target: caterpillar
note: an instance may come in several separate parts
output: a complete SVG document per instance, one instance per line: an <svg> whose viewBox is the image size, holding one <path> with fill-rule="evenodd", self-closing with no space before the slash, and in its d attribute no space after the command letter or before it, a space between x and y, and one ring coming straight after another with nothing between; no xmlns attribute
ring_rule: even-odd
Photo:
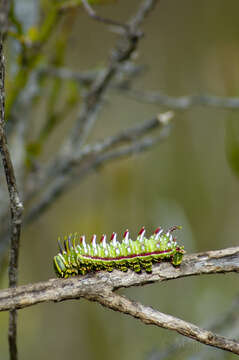
<svg viewBox="0 0 239 360"><path fill-rule="evenodd" d="M182 227L180 226L174 226L165 231L159 226L149 238L145 238L145 228L142 227L135 241L130 239L129 230L125 231L121 242L117 241L117 234L113 233L108 243L106 240L106 235L102 235L99 243L96 242L96 234L93 235L90 244L86 243L84 234L79 239L77 233L64 238L63 247L60 239L58 239L59 253L54 257L53 262L55 272L58 277L65 278L78 275L84 275L90 272L94 272L104 270L110 272L116 269L125 272L130 269L139 274L143 269L148 273L152 273L152 264L163 261L169 261L175 266L180 265L184 252L184 247L178 245L175 237L173 237L172 232Z"/></svg>

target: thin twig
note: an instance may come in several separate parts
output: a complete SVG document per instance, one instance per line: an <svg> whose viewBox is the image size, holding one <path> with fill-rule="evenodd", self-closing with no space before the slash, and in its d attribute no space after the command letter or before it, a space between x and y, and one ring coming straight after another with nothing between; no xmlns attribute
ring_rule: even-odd
<svg viewBox="0 0 239 360"><path fill-rule="evenodd" d="M167 112L158 114L153 118L130 128L124 130L115 135L110 136L101 142L97 142L93 145L89 144L81 148L72 155L72 159L65 164L63 163L59 165L58 175L69 172L73 167L81 165L81 163L85 158L94 157L103 153L103 152L110 151L118 146L120 146L123 144L133 143L138 148L139 139L143 137L147 134L157 129L159 129L162 133L162 130L167 128L174 115L172 111ZM49 175L56 177L56 169L53 168ZM163 138L169 134L165 130ZM125 150L125 155L130 154L130 151ZM156 138L152 141L152 146L155 142ZM161 138L157 138L158 143ZM100 160L101 164L104 161ZM33 183L36 183L35 178ZM39 186L42 187L43 183ZM146 141L149 143L149 140ZM98 162L98 159L95 160Z"/></svg>
<svg viewBox="0 0 239 360"><path fill-rule="evenodd" d="M122 143L126 143L134 141L137 141L148 133L158 128L163 128L169 124L174 115L173 111L167 111L169 112L162 113L153 118L135 126L124 130L118 134L107 138L103 142L92 145L85 146L77 155L78 159L81 155L83 157L90 154L94 154L99 153L103 151L109 150L113 147Z"/></svg>
<svg viewBox="0 0 239 360"><path fill-rule="evenodd" d="M161 0L145 0L147 1L142 1L141 5L138 10L137 12L132 18L130 22L130 24L131 28L136 29L139 27L151 11L153 11L155 7L160 1Z"/></svg>
<svg viewBox="0 0 239 360"><path fill-rule="evenodd" d="M195 106L211 107L221 109L239 109L239 97L223 97L207 94L182 96L176 97L171 96L158 92L138 90L130 87L119 81L120 82L113 83L113 88L120 92L137 101L158 105L177 110L188 110ZM59 68L47 67L39 70L39 74L57 77L64 79L72 79L84 85L90 85L95 79L99 75L99 71L95 70L83 72L78 72L65 68ZM143 66L138 66L134 65L129 68L130 69L122 67L121 71L132 75L137 74L143 69Z"/></svg>
<svg viewBox="0 0 239 360"><path fill-rule="evenodd" d="M185 255L183 261L179 267L173 267L170 263L164 262L154 265L151 274L144 273L138 274L131 271L124 273L116 270L111 273L101 272L84 276L66 279L52 279L46 282L27 285L18 287L15 289L8 289L0 291L0 311L7 311L14 308L20 309L40 303L52 301L62 301L70 299L78 299L82 297L92 301L96 301L109 308L128 314L137 318L147 324L151 324L175 331L202 343L216 347L239 354L239 343L228 338L219 336L211 332L202 329L192 324L176 318L169 315L163 314L150 308L131 301L114 293L114 291L120 288L125 287L144 285L153 283L157 281L165 281L190 276L206 274L213 274L231 272L239 272L239 247L225 249L189 255Z"/></svg>
<svg viewBox="0 0 239 360"><path fill-rule="evenodd" d="M93 158L83 165L81 169L72 173L69 171L64 175L59 176L48 186L46 191L42 195L35 206L32 207L25 219L26 223L30 223L36 219L52 204L53 204L55 200L75 182L78 184L88 175L93 171L103 165L113 160L125 158L138 153L143 152L149 149L154 145L161 141L164 136L164 134L155 138L145 138L128 146L123 147L119 149L110 151L106 153L100 154ZM77 165L76 161L74 165Z"/></svg>
<svg viewBox="0 0 239 360"><path fill-rule="evenodd" d="M0 149L9 193L11 214L11 237L10 252L9 275L9 286L14 288L17 284L18 261L19 251L19 246L21 227L21 219L23 210L23 206L18 193L14 171L7 143L5 132L5 85L4 83L5 71L3 49L3 39L1 34L0 43ZM10 311L9 324L9 331L8 336L9 340L10 360L17 360L17 334L16 330L17 322L17 315L16 310Z"/></svg>
<svg viewBox="0 0 239 360"><path fill-rule="evenodd" d="M171 109L178 110L187 110L195 106L202 106L215 108L222 109L239 109L239 97L222 97L210 95L194 95L175 97L170 96L157 92L144 91L128 88L123 87L119 87L122 93L138 101L148 103L154 104L166 107Z"/></svg>
<svg viewBox="0 0 239 360"><path fill-rule="evenodd" d="M127 24L123 24L121 23L108 18L103 17L97 14L95 11L88 2L87 0L82 0L82 3L89 16L95 20L96 20L105 24L115 26L120 29L124 31L122 32L127 32L129 31L129 27Z"/></svg>
<svg viewBox="0 0 239 360"><path fill-rule="evenodd" d="M88 86L92 84L99 75L100 73L104 73L105 69L91 70L81 71L75 71L65 67L61 67L45 66L36 71L37 76L41 77L42 76L48 76L55 77L59 78L63 80L73 80L84 86ZM142 65L137 65L130 62L126 62L121 66L119 68L119 79L120 80L116 79L116 84L114 81L114 87L118 87L123 86L122 83L124 84L124 78L128 79L140 74L146 67Z"/></svg>
<svg viewBox="0 0 239 360"><path fill-rule="evenodd" d="M64 168L60 166L60 169L64 169L63 171L59 172L53 181L48 185L46 190L42 194L36 205L31 208L25 220L27 223L31 222L35 219L53 203L55 199L61 195L65 190L71 186L73 182L77 181L77 184L93 171L113 160L120 159L149 150L153 146L159 143L169 135L169 129L170 121L173 115L173 112L167 112L159 115L153 119L119 133L119 134L110 137L101 143L97 143L91 146L87 146L74 155L71 162L68 161ZM159 135L154 137L145 137L141 140L139 139L149 132L159 127L161 131ZM121 146L122 144L126 144L129 143L129 145ZM31 189L31 195L34 189L35 188ZM28 198L32 198L30 194Z"/></svg>

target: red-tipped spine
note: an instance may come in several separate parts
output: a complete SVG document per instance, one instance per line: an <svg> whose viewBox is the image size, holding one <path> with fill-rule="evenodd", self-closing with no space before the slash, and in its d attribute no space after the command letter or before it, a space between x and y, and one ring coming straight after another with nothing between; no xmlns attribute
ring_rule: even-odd
<svg viewBox="0 0 239 360"><path fill-rule="evenodd" d="M158 227L154 232L155 236L156 235L161 231L161 227Z"/></svg>
<svg viewBox="0 0 239 360"><path fill-rule="evenodd" d="M140 230L138 234L139 241L142 242L143 242L145 231L146 231L144 225Z"/></svg>
<svg viewBox="0 0 239 360"><path fill-rule="evenodd" d="M107 235L103 234L100 240L100 242L105 249L106 247L107 244L106 243L106 236Z"/></svg>
<svg viewBox="0 0 239 360"><path fill-rule="evenodd" d="M112 241L113 245L115 246L117 243L117 239L116 241L117 237L117 235L114 231L111 236L110 241Z"/></svg>
<svg viewBox="0 0 239 360"><path fill-rule="evenodd" d="M124 233L123 237L124 239L128 237L129 235L129 230L127 229Z"/></svg>
<svg viewBox="0 0 239 360"><path fill-rule="evenodd" d="M123 237L124 242L127 244L129 243L129 230L127 229L124 234Z"/></svg>
<svg viewBox="0 0 239 360"><path fill-rule="evenodd" d="M113 241L116 235L116 234L117 233L113 232L110 238L110 241Z"/></svg>
<svg viewBox="0 0 239 360"><path fill-rule="evenodd" d="M138 234L138 235L142 235L140 234L145 233L145 227L143 226L140 230Z"/></svg>
<svg viewBox="0 0 239 360"><path fill-rule="evenodd" d="M155 233L155 240L159 240L158 239L163 232L163 229L160 227L159 227L155 230L154 235Z"/></svg>
<svg viewBox="0 0 239 360"><path fill-rule="evenodd" d="M93 234L91 239L91 243L94 249L95 247L96 249L96 244L97 246L96 241L96 234Z"/></svg>

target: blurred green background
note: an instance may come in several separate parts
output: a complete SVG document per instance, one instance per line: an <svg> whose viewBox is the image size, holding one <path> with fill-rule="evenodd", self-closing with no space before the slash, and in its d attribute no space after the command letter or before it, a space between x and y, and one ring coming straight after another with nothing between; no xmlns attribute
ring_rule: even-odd
<svg viewBox="0 0 239 360"><path fill-rule="evenodd" d="M239 186L237 152L237 135L239 131L239 111L194 107L184 112L176 111L174 125L168 138L149 152L100 168L81 183L73 187L58 200L36 221L23 229L19 268L20 284L43 281L53 277L52 258L57 251L56 240L58 236L77 231L89 237L95 232L98 236L104 233L110 235L114 230L120 234L128 227L134 237L143 224L149 233L159 225L165 226L181 223L183 230L177 235L188 252L193 252L224 248L238 245ZM192 1L188 0L162 0L155 10L147 19L144 26L145 36L139 44L137 63L147 65L147 71L135 81L134 86L139 89L159 91L174 96L200 94L212 94L220 96L239 96L239 33L238 20L239 2L235 0ZM103 308L96 304L80 300L39 305L19 311L19 329L18 334L19 354L21 359L63 359L70 358L90 360L97 359L121 359L140 360L149 359L153 352L161 351L176 342L181 344L176 353L169 355L166 359L184 359L205 350L205 346L191 341L189 346L185 346L184 338L171 332L151 326L147 326L132 318ZM207 327L229 309L237 293L237 274L194 277L120 291L131 298L198 325ZM115 44L116 36L103 25L92 21L81 8L78 14L68 46L64 66L77 70L96 68L105 64L109 51ZM98 120L91 139L100 139L143 120L149 119L166 108L136 101L120 93L112 91L107 96L107 100ZM124 21L135 11L138 1L119 0L114 3L96 8L105 16ZM2 359L8 357L7 330L8 313L0 313L0 355ZM47 156L64 135L64 131L71 126L70 121L62 124L57 135L50 137ZM210 348L199 358L204 359L216 359L223 355L225 359L232 359L236 356ZM7 273L1 283L2 288L7 287Z"/></svg>

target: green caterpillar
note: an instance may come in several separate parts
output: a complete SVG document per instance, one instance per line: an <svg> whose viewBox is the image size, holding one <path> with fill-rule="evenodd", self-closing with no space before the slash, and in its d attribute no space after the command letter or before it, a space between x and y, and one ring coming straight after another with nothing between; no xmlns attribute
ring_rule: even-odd
<svg viewBox="0 0 239 360"><path fill-rule="evenodd" d="M134 241L130 239L128 230L125 231L122 242L117 242L117 234L113 233L109 242L106 241L106 235L102 235L100 242L96 243L96 235L92 235L91 243L87 245L84 235L78 239L77 233L64 238L64 248L58 238L58 243L60 252L53 259L54 268L57 276L62 278L66 278L70 276L84 275L90 272L94 272L104 270L110 272L116 269L125 272L130 269L139 274L143 269L148 273L152 273L152 265L161 261L169 261L175 266L180 265L184 252L184 247L178 245L176 239L172 236L172 232L177 229L181 229L181 226L173 226L165 233L162 228L158 227L152 235L148 238L145 237L145 227L141 229L136 240Z"/></svg>

